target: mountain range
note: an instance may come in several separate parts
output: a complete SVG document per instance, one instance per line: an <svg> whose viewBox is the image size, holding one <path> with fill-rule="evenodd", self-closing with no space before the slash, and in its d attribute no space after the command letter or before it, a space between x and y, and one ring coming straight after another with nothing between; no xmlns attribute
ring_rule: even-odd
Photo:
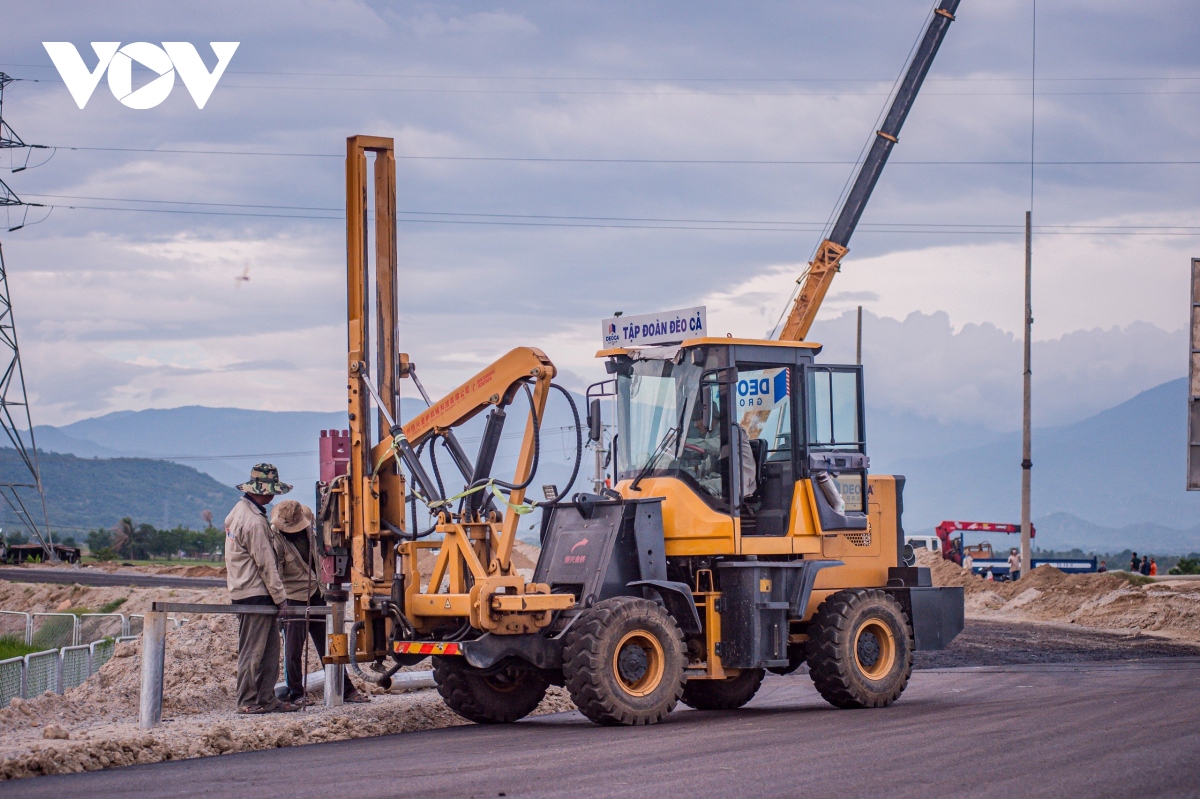
<svg viewBox="0 0 1200 799"><path fill-rule="evenodd" d="M1038 546L1105 551L1127 547L1166 553L1200 550L1200 496L1184 491L1186 383L1183 379L1167 382L1080 422L1034 430L1033 504ZM278 465L284 480L297 485L295 496L308 503L318 470L316 444L320 430L346 428L344 413L276 412L192 406L181 408L112 413L61 427L35 427L39 449L86 458L149 458L212 480L215 488L200 480L185 495L192 498L245 480L253 463L266 460ZM1001 522L1018 522L1020 502L1020 436L966 423L945 423L892 409L871 406L868 413L868 437L872 471L906 475L904 528L909 532L927 532L943 519ZM540 496L543 483L565 488L575 457L574 419L560 395L553 394L543 425L541 461L533 492ZM87 523L106 526L135 510L157 524L161 518L183 520L192 500L180 500L178 513L162 510L163 494L155 489L156 498L131 504L124 512L99 501L84 505L102 514ZM526 415L519 401L512 407L495 474L506 477L515 459ZM461 442L470 455L476 450L483 421L480 416L457 430ZM592 454L586 450L572 491L586 488L592 469ZM449 491L461 483L447 457L439 460ZM408 399L401 408L407 419L424 406ZM582 397L574 396L580 415L584 413Z"/></svg>

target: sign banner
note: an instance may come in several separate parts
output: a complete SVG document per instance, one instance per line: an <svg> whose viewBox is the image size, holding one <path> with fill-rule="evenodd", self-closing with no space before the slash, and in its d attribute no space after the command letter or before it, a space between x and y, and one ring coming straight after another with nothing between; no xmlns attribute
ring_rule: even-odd
<svg viewBox="0 0 1200 799"><path fill-rule="evenodd" d="M707 336L706 308L702 306L653 314L605 319L602 324L602 338L604 348L643 346L676 343L689 339Z"/></svg>

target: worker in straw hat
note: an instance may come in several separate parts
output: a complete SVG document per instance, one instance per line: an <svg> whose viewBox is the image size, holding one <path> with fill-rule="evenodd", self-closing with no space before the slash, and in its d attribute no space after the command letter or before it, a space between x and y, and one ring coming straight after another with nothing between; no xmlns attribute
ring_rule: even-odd
<svg viewBox="0 0 1200 799"><path fill-rule="evenodd" d="M314 532L312 510L295 500L283 500L272 508L270 519L276 534L276 545L281 576L286 595L286 604L293 606L324 606L325 602L319 589L319 547ZM276 695L282 700L298 704L308 704L303 679L306 670L304 660L306 629L311 637L318 657L325 656L326 622L324 615L317 615L307 623L302 619L291 619L284 622L284 661L286 686L278 689ZM346 702L365 703L370 701L369 697L355 688L347 675L343 672L343 697Z"/></svg>
<svg viewBox="0 0 1200 799"><path fill-rule="evenodd" d="M277 560L276 534L269 523L266 507L276 495L287 493L292 487L280 481L277 468L265 462L252 467L250 481L237 486L244 494L225 519L225 557L228 589L233 604L277 607L286 604L286 595ZM237 679L237 704L239 713L252 714L296 711L297 705L277 699L274 689L279 667L280 641L275 615L245 615L239 615L239 641Z"/></svg>

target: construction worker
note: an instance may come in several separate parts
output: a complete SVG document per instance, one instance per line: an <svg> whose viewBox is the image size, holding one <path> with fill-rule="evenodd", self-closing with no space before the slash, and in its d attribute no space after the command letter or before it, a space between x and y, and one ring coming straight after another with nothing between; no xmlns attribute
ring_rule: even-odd
<svg viewBox="0 0 1200 799"><path fill-rule="evenodd" d="M722 447L719 425L720 414L717 397L713 397L709 411L712 418L706 420L703 403L697 402L680 455L684 471L692 475L703 489L714 497L723 498L725 482L722 469L723 463L730 450ZM753 494L757 486L756 464L747 433L739 423L733 426L734 444L739 456L743 499Z"/></svg>
<svg viewBox="0 0 1200 799"><path fill-rule="evenodd" d="M277 534L275 539L287 606L324 606L325 602L319 589L319 551L314 534L312 510L297 501L285 500L272 507L271 524ZM277 692L280 699L301 705L308 704L303 680L305 672L304 653L307 629L319 657L324 657L326 640L326 617L322 615L312 617L307 626L302 618L284 621L284 661L286 686ZM370 697L355 688L347 675L343 672L343 699L350 703L367 703Z"/></svg>
<svg viewBox="0 0 1200 799"><path fill-rule="evenodd" d="M962 568L969 572L969 573L973 573L973 557L969 553L963 556L962 563Z"/></svg>
<svg viewBox="0 0 1200 799"><path fill-rule="evenodd" d="M1015 580L1019 579L1021 570L1021 557L1017 549L1012 548L1008 559L1009 575L1011 580Z"/></svg>
<svg viewBox="0 0 1200 799"><path fill-rule="evenodd" d="M291 486L280 481L277 468L266 462L253 467L249 481L236 487L245 493L225 519L225 558L228 588L233 604L277 607L286 604L286 594L278 567L275 537L265 509L274 496L290 492ZM237 713L256 714L298 711L298 705L278 700L273 692L279 666L280 644L276 615L239 615L239 640L237 682Z"/></svg>

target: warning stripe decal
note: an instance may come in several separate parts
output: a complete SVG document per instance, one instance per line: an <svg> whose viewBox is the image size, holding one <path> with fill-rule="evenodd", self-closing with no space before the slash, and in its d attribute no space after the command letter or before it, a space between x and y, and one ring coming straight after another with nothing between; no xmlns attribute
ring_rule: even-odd
<svg viewBox="0 0 1200 799"><path fill-rule="evenodd" d="M459 643L447 642L410 642L396 642L394 646L395 654L442 655L462 655Z"/></svg>

